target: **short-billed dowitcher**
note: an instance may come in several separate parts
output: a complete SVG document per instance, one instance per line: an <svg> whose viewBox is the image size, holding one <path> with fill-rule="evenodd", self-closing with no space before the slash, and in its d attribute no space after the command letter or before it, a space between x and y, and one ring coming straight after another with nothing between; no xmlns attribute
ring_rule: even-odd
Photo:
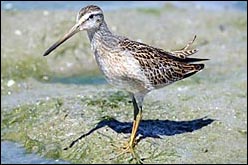
<svg viewBox="0 0 248 165"><path fill-rule="evenodd" d="M107 81L111 84L127 91L131 94L134 110L134 117L132 130L130 139L124 148L126 151L131 152L134 156L134 147L136 144L135 138L142 116L142 107L144 96L151 91L165 86L177 81L188 77L196 73L204 68L204 64L193 64L193 62L203 61L208 59L188 58L187 56L194 54L198 50L194 49L189 49L189 46L194 42L195 38L182 49L174 51L167 51L150 46L146 44L134 41L124 37L113 34L109 29L104 19L103 11L97 6L91 5L85 7L80 10L77 16L75 25L59 40L50 47L43 55L46 56L64 42L78 32L83 30L87 31L88 35L95 58L100 69L105 76Z"/></svg>

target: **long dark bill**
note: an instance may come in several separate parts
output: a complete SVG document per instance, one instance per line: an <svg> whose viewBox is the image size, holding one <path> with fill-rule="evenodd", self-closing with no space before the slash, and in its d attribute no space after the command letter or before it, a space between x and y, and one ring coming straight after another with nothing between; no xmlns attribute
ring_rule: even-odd
<svg viewBox="0 0 248 165"><path fill-rule="evenodd" d="M67 33L59 40L46 50L44 54L43 55L43 56L47 56L48 55L55 49L68 39L78 32L80 31L77 24L73 26L68 33Z"/></svg>

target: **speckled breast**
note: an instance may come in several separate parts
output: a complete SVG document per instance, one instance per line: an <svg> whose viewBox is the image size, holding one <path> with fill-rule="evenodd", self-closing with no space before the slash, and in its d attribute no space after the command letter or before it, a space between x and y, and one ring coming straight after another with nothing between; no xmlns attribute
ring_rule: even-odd
<svg viewBox="0 0 248 165"><path fill-rule="evenodd" d="M95 53L95 58L101 71L102 71L106 78L109 83L121 89L127 90L127 91L135 93L136 92L146 91L150 91L152 87L148 80L142 71L138 61L131 55L127 52L123 51L116 51L104 52L101 50L95 50L94 55Z"/></svg>

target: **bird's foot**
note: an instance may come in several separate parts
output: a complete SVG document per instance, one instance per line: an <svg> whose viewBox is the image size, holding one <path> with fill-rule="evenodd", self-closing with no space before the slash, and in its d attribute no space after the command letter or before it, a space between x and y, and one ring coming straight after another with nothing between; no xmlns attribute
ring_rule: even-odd
<svg viewBox="0 0 248 165"><path fill-rule="evenodd" d="M135 151L134 147L135 147L136 144L137 146L137 142L136 139L133 143L133 144L129 142L125 142L124 145L120 146L122 147L118 146L117 146L113 144L113 145L118 152L120 152L114 157L116 158L120 157L122 155L127 153L131 153L132 157L132 159L134 159L137 161L135 162L139 164L143 164L143 163L139 156Z"/></svg>

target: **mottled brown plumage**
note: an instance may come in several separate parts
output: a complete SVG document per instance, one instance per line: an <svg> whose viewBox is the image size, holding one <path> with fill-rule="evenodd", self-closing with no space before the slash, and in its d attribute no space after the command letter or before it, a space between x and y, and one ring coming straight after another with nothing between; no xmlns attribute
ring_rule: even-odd
<svg viewBox="0 0 248 165"><path fill-rule="evenodd" d="M146 94L152 90L160 88L190 76L196 73L204 68L204 64L195 64L194 62L202 61L207 59L188 58L199 50L194 49L189 49L196 37L184 47L182 49L171 51L167 51L142 43L128 39L128 38L116 35L110 32L104 19L103 12L98 6L91 5L81 9L77 16L76 23L67 34L48 49L44 54L45 56L55 49L61 44L76 33L83 30L87 31L87 32L95 58L100 69L103 73L110 84L125 90L129 92L132 98L134 109L134 121L131 136L129 141L125 147L125 151L129 151L136 157L134 150L136 134L142 117L142 110L143 100Z"/></svg>
<svg viewBox="0 0 248 165"><path fill-rule="evenodd" d="M197 59L189 58L185 57L195 52L195 50L185 50L170 52L160 49L141 43L127 39L123 39L125 40L120 41L120 45L124 51L129 51L139 63L142 71L149 80L149 81L154 88L159 88L165 86L169 84L187 77L203 69L204 65L202 64L192 64L189 62L199 61L203 59ZM186 55L183 58L182 55Z"/></svg>

